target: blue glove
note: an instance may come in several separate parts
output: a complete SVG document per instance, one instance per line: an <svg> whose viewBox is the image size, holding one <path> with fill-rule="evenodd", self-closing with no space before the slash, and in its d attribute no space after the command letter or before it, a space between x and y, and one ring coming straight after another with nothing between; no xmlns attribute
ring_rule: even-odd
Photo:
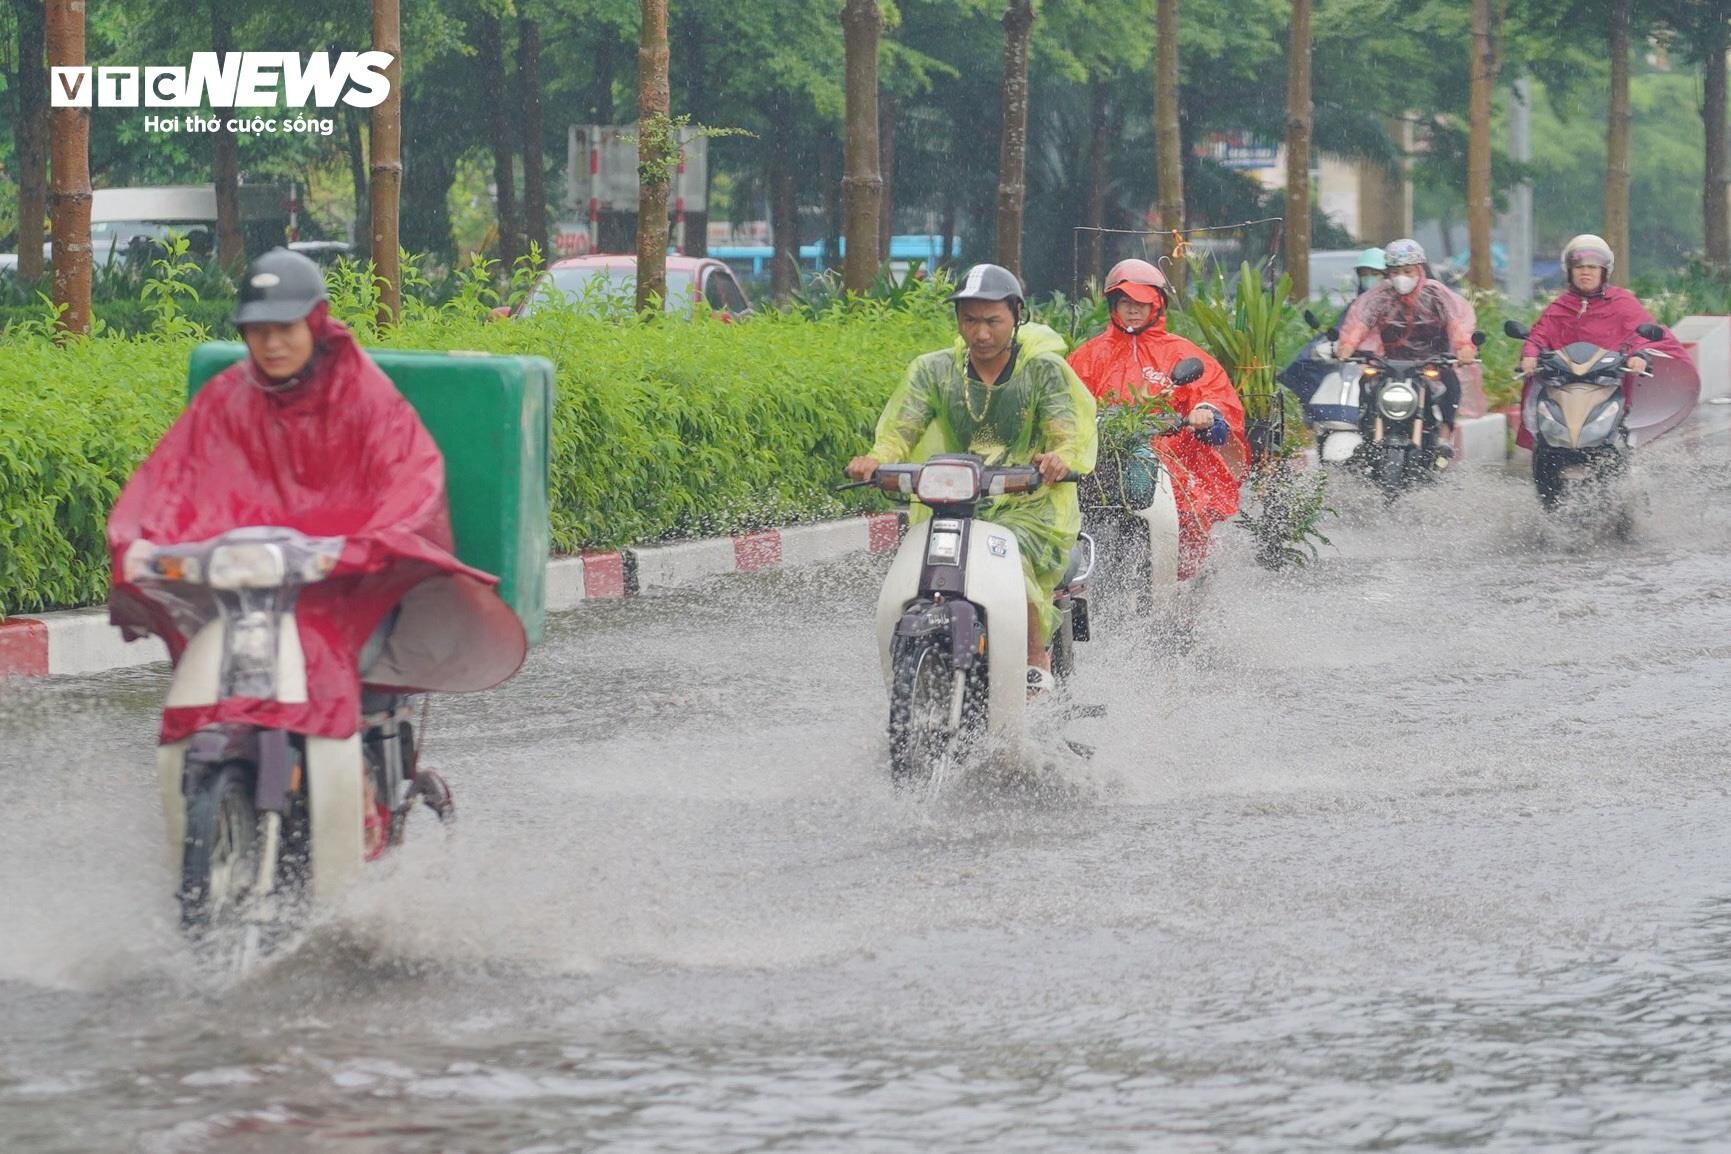
<svg viewBox="0 0 1731 1154"><path fill-rule="evenodd" d="M1201 430L1197 432L1198 437L1206 444L1213 447L1223 446L1227 442L1229 435L1229 426L1223 417L1217 412L1213 412L1213 424L1206 430Z"/></svg>

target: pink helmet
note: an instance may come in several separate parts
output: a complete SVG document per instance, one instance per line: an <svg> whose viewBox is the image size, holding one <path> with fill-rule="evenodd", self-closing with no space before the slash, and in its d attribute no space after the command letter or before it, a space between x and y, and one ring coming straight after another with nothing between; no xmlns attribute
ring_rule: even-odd
<svg viewBox="0 0 1731 1154"><path fill-rule="evenodd" d="M1105 285L1105 293L1122 292L1132 299L1147 304L1165 306L1170 289L1169 282L1156 265L1144 260L1133 258L1118 262L1108 273Z"/></svg>

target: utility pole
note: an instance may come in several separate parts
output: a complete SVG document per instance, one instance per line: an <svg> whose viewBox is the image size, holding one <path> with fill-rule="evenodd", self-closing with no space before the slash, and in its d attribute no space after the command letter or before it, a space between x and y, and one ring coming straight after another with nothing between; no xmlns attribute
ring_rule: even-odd
<svg viewBox="0 0 1731 1154"><path fill-rule="evenodd" d="M1509 211L1504 220L1504 232L1507 239L1508 269L1505 284L1510 301L1524 304L1531 301L1533 294L1532 272L1533 250L1532 215L1532 183L1524 177L1512 191ZM1531 158L1530 118L1531 114L1531 88L1529 79L1524 75L1515 79L1509 109L1511 159L1524 166Z"/></svg>

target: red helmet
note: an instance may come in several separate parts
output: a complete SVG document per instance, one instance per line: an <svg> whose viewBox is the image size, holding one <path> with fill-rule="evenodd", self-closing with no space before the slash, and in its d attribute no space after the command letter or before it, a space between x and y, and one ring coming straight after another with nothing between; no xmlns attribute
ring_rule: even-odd
<svg viewBox="0 0 1731 1154"><path fill-rule="evenodd" d="M1106 278L1105 290L1108 296L1115 292L1122 292L1134 300L1147 304L1165 306L1170 289L1169 281L1154 264L1144 260L1132 258L1121 261L1112 267Z"/></svg>

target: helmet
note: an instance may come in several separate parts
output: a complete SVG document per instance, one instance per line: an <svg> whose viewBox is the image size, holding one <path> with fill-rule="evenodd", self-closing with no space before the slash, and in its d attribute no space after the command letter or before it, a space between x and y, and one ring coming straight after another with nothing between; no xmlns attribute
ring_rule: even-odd
<svg viewBox="0 0 1731 1154"><path fill-rule="evenodd" d="M995 264L983 263L971 267L965 275L961 284L949 298L951 304L965 301L1008 302L1013 312L1019 320L1025 299L1021 283L1015 275L1007 269Z"/></svg>
<svg viewBox="0 0 1731 1154"><path fill-rule="evenodd" d="M1607 276L1613 271L1615 259L1613 251L1607 242L1599 236L1591 234L1581 234L1569 240L1563 247L1561 254L1561 263L1567 271L1581 265L1596 264L1604 268Z"/></svg>
<svg viewBox="0 0 1731 1154"><path fill-rule="evenodd" d="M1412 265L1423 266L1426 262L1426 257L1423 249L1415 239L1403 238L1391 242L1384 250L1383 257L1386 269Z"/></svg>
<svg viewBox="0 0 1731 1154"><path fill-rule="evenodd" d="M1115 292L1121 292L1140 303L1165 306L1170 287L1169 282L1156 265L1144 260L1132 258L1118 262L1108 273L1105 284L1105 292L1109 295Z"/></svg>
<svg viewBox="0 0 1731 1154"><path fill-rule="evenodd" d="M1370 269L1381 272L1386 270L1388 265L1383 248L1373 247L1365 250L1361 253L1355 265L1355 269Z"/></svg>
<svg viewBox="0 0 1731 1154"><path fill-rule="evenodd" d="M319 303L329 299L322 273L316 264L304 255L279 247L264 253L249 265L240 284L238 302L231 319L237 327L250 323L289 323L305 319Z"/></svg>

